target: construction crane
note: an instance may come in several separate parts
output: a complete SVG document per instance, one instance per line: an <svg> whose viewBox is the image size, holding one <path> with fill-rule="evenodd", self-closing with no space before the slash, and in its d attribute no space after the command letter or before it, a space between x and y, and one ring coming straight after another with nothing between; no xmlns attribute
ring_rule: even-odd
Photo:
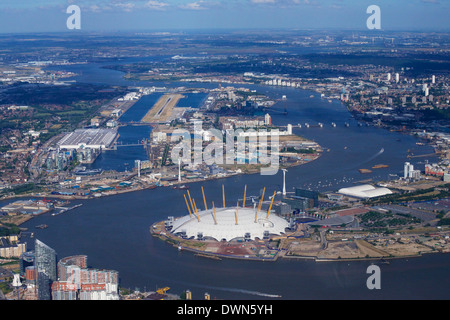
<svg viewBox="0 0 450 320"><path fill-rule="evenodd" d="M167 287L164 287L166 288L161 288L157 289L156 293L157 292L159 294L164 294L171 288Z"/></svg>

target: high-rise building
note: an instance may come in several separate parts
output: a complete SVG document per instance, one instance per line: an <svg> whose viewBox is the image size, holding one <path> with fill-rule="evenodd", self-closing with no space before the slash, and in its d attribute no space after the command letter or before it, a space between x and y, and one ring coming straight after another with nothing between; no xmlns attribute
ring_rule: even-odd
<svg viewBox="0 0 450 320"><path fill-rule="evenodd" d="M295 195L291 196L287 196L282 199L282 202L288 204L289 206L288 210L299 210L300 212L304 212L307 210L318 206L319 202L318 198L319 194L317 191L307 190L305 189L295 188ZM285 210L280 210L283 211Z"/></svg>
<svg viewBox="0 0 450 320"><path fill-rule="evenodd" d="M141 165L141 161L139 160L135 160L135 168L137 169L138 177L140 177Z"/></svg>
<svg viewBox="0 0 450 320"><path fill-rule="evenodd" d="M395 80L397 84L399 81L399 73L396 73L395 76Z"/></svg>
<svg viewBox="0 0 450 320"><path fill-rule="evenodd" d="M52 282L49 277L45 272L37 272L37 292L38 300L51 300L51 286Z"/></svg>
<svg viewBox="0 0 450 320"><path fill-rule="evenodd" d="M421 174L420 170L419 170L415 169L417 170L413 170L409 173L409 177L410 179L419 180L421 178Z"/></svg>
<svg viewBox="0 0 450 320"><path fill-rule="evenodd" d="M410 162L405 162L404 167L404 177L405 179L409 178L410 172L411 171L414 169L412 164L408 163Z"/></svg>
<svg viewBox="0 0 450 320"><path fill-rule="evenodd" d="M37 272L43 272L47 274L52 281L57 281L56 260L56 251L42 242L36 238L35 245L35 267L37 268Z"/></svg>
<svg viewBox="0 0 450 320"><path fill-rule="evenodd" d="M271 121L271 116L267 113L265 116L264 124L267 126L272 124Z"/></svg>
<svg viewBox="0 0 450 320"><path fill-rule="evenodd" d="M291 210L297 210L301 212L304 212L311 208L313 208L313 200L305 197L295 196L288 195L282 199L282 202L287 205L288 205L290 211ZM279 211L284 211L284 208L280 208L281 210Z"/></svg>
<svg viewBox="0 0 450 320"><path fill-rule="evenodd" d="M87 256L83 255L65 257L58 262L58 271L59 281L52 283L52 296L53 300L119 300L118 289L118 285L119 279L118 272L113 270L100 270L87 267Z"/></svg>
<svg viewBox="0 0 450 320"><path fill-rule="evenodd" d="M405 162L404 167L404 178L407 179L420 179L421 175L421 174L420 170L415 170L413 165L408 162Z"/></svg>
<svg viewBox="0 0 450 320"><path fill-rule="evenodd" d="M292 135L292 126L293 125L289 124L287 126L287 133L288 135Z"/></svg>
<svg viewBox="0 0 450 320"><path fill-rule="evenodd" d="M314 207L317 207L319 204L318 195L319 197L319 192L315 191L297 188L295 188L295 196L302 197L313 200L312 203Z"/></svg>
<svg viewBox="0 0 450 320"><path fill-rule="evenodd" d="M36 238L35 245L35 267L37 279L38 293L38 300L50 300L51 296L50 291L50 287L52 282L57 280L56 263L56 251L37 239Z"/></svg>

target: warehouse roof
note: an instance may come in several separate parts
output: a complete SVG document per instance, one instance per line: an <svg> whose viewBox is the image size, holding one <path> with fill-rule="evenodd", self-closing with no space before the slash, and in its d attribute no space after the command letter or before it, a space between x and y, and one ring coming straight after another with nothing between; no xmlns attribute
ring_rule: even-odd
<svg viewBox="0 0 450 320"><path fill-rule="evenodd" d="M81 147L92 148L106 148L110 146L113 142L117 135L117 129L108 129L100 128L98 129L78 129L73 132L69 133L62 138L58 143L61 149L76 149Z"/></svg>

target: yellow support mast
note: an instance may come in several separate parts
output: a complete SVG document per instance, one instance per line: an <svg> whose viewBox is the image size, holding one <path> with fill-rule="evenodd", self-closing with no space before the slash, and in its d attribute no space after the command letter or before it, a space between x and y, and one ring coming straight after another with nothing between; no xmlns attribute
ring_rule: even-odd
<svg viewBox="0 0 450 320"><path fill-rule="evenodd" d="M207 205L206 200L203 187L202 185L201 190L202 188L203 200L204 200L205 210L209 209L207 207Z"/></svg>
<svg viewBox="0 0 450 320"><path fill-rule="evenodd" d="M262 196L258 205L258 206L255 218L255 224L257 221L257 219L259 211L262 205L263 200L265 192L265 186L263 190Z"/></svg>
<svg viewBox="0 0 450 320"><path fill-rule="evenodd" d="M200 221L200 220L197 208L195 203L195 199L193 199L193 203L195 210L198 221L199 223Z"/></svg>
<svg viewBox="0 0 450 320"><path fill-rule="evenodd" d="M269 217L273 202L275 197L276 191L274 191L274 193L272 197L271 204L270 204L266 218L267 219Z"/></svg>
<svg viewBox="0 0 450 320"><path fill-rule="evenodd" d="M188 189L187 192L189 199L193 214L194 212L195 214L195 212L192 200Z"/></svg>
<svg viewBox="0 0 450 320"><path fill-rule="evenodd" d="M243 204L243 208L245 208L246 194L246 190L247 186L245 184L244 193Z"/></svg>
<svg viewBox="0 0 450 320"><path fill-rule="evenodd" d="M213 213L214 219L215 224L217 224L216 216L214 202L212 202L213 209Z"/></svg>
<svg viewBox="0 0 450 320"><path fill-rule="evenodd" d="M187 201L186 195L183 195L186 203L186 205L188 209L190 217L192 218L192 215L191 210Z"/></svg>
<svg viewBox="0 0 450 320"><path fill-rule="evenodd" d="M224 185L222 185L223 197L223 208L225 208L225 196L224 189Z"/></svg>

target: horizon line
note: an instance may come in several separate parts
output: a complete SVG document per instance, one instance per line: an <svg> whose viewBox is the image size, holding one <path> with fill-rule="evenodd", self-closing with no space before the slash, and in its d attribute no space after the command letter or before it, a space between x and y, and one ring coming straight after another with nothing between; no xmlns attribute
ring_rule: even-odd
<svg viewBox="0 0 450 320"><path fill-rule="evenodd" d="M365 28L345 28L339 27L319 28L279 27L217 27L213 28L201 27L196 28L192 27L188 27L184 28L167 28L159 29L155 28L141 29L107 30L96 29L86 30L69 30L69 29L61 31L12 31L4 32L0 31L0 35L16 34L73 34L78 35L98 33L105 34L130 33L175 33L194 31L200 31L204 32L211 31L277 31L299 31L318 32L320 31L324 32L328 31L339 32L361 32L370 33L397 32L401 32L405 33L409 32L414 33L422 32L427 33L450 33L450 29L443 29L435 28L425 29L395 28L389 29L369 30Z"/></svg>

